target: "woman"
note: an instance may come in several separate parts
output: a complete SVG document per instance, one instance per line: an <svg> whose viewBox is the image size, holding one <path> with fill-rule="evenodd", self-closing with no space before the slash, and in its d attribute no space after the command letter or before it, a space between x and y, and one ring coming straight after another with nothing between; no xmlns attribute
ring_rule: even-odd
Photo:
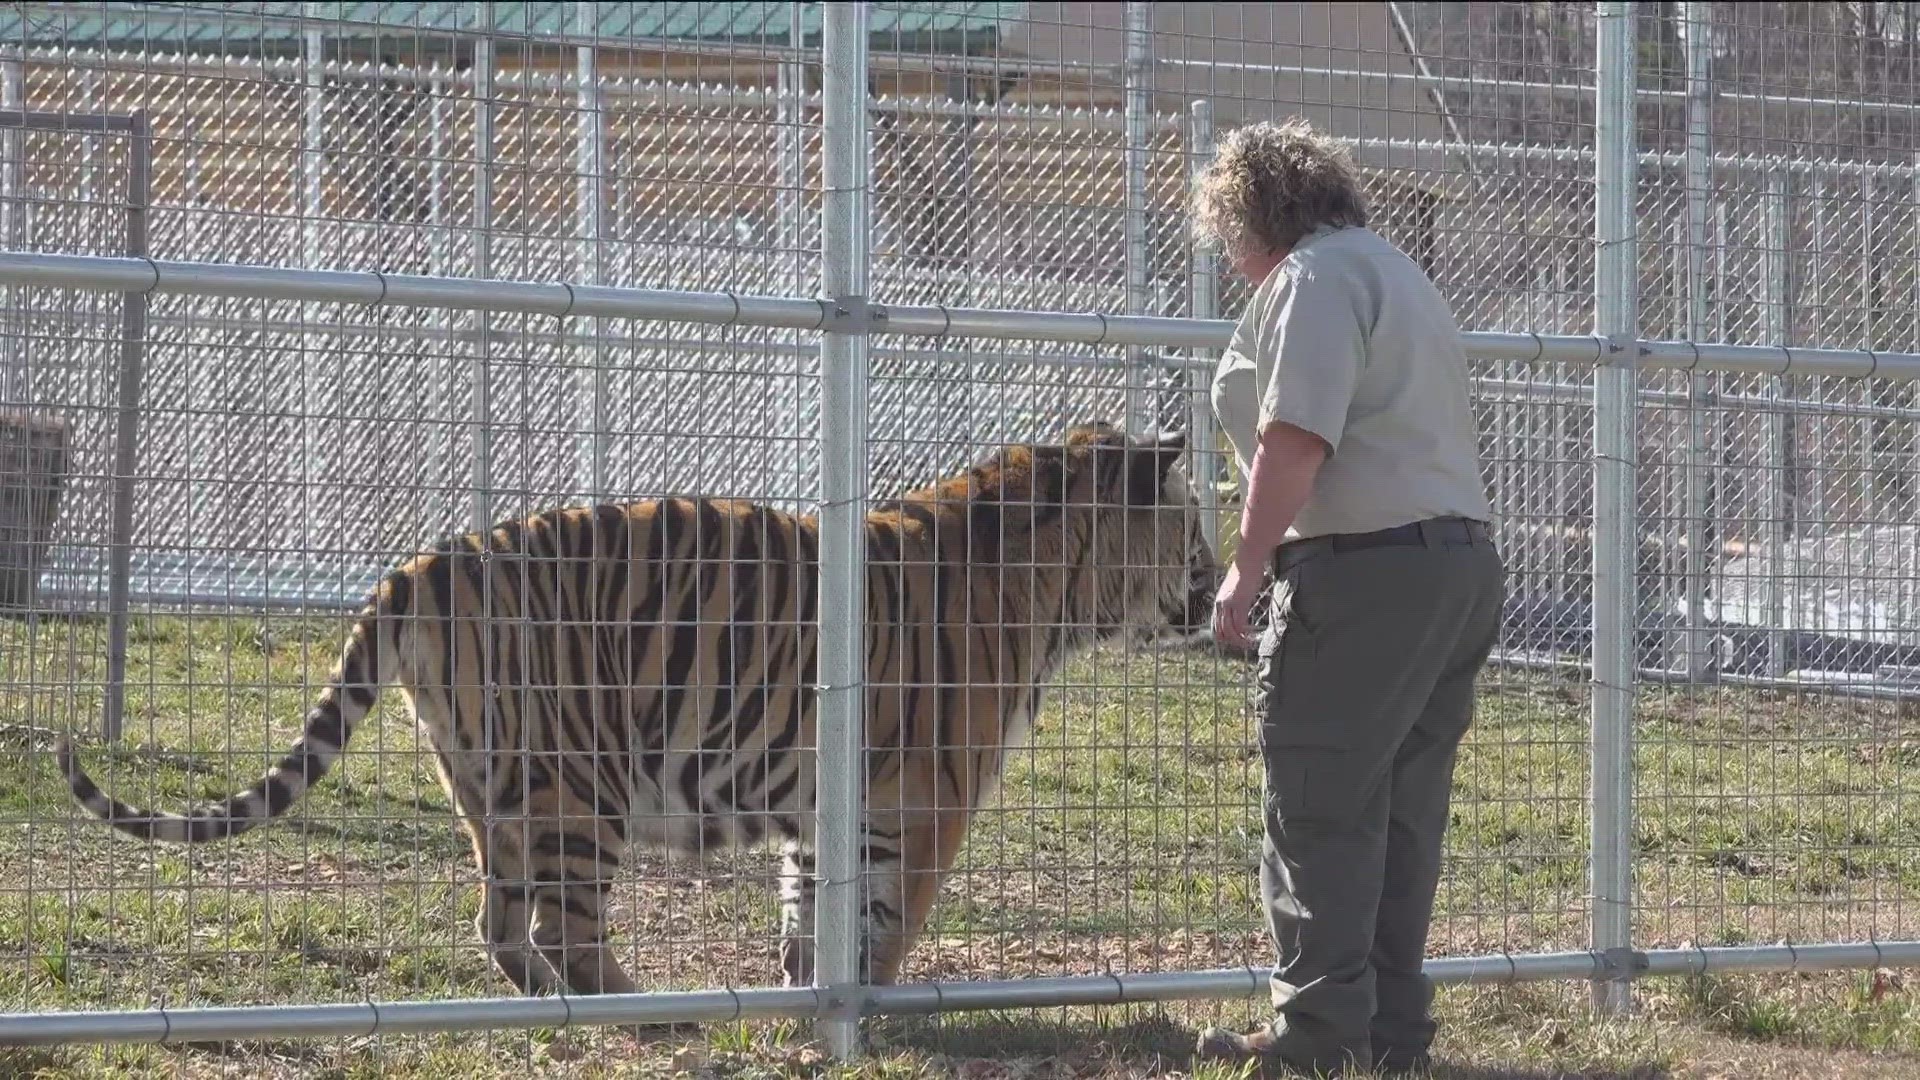
<svg viewBox="0 0 1920 1080"><path fill-rule="evenodd" d="M1278 958L1270 982L1276 1017L1251 1035L1209 1029L1199 1040L1202 1055L1254 1059L1275 1070L1401 1072L1425 1068L1433 1035L1430 984L1421 972L1439 869L1457 746L1471 722L1475 681L1497 638L1504 604L1504 569L1492 544L1460 332L1445 302L1421 268L1368 227L1369 211L1345 147L1301 121L1245 127L1224 138L1198 189L1197 225L1223 247L1235 270L1257 286L1216 372L1211 401L1246 481L1238 550L1216 601L1214 632L1221 643L1248 646L1251 608L1268 570L1274 577L1271 626L1259 644L1261 741L1266 773L1261 891Z"/></svg>

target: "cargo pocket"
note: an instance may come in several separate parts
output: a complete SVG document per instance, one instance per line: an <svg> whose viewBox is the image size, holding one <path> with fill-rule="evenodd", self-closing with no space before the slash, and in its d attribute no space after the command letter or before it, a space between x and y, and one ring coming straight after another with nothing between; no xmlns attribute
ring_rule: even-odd
<svg viewBox="0 0 1920 1080"><path fill-rule="evenodd" d="M1303 592L1308 586L1310 563L1303 563L1288 570L1274 581L1270 595L1268 609L1268 625L1259 642L1259 654L1263 664L1269 657L1278 658L1284 652L1292 659L1311 654L1314 628L1304 612Z"/></svg>
<svg viewBox="0 0 1920 1080"><path fill-rule="evenodd" d="M1333 696L1323 681L1334 676L1320 660L1322 632L1311 616L1321 598L1314 594L1315 578L1324 568L1310 561L1292 568L1275 587L1272 624L1260 642L1260 745L1265 768L1267 812L1274 823L1308 827L1345 817L1354 794L1353 732L1327 708Z"/></svg>
<svg viewBox="0 0 1920 1080"><path fill-rule="evenodd" d="M1257 699L1260 740L1263 748L1272 737L1275 725L1284 715L1290 699L1299 700L1297 680L1307 677L1314 650L1312 627L1300 618L1299 601L1302 567L1295 567L1275 581L1271 595L1268 626L1263 630L1257 645Z"/></svg>
<svg viewBox="0 0 1920 1080"><path fill-rule="evenodd" d="M1267 817L1283 832L1290 831L1306 835L1336 830L1352 823L1364 804L1361 779L1353 774L1356 758L1349 750L1317 746L1279 745L1268 750L1266 800Z"/></svg>

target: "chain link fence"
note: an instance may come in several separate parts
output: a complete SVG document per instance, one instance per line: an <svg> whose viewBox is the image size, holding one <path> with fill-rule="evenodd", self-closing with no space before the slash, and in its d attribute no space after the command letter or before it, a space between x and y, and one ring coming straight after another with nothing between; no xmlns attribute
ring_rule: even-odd
<svg viewBox="0 0 1920 1080"><path fill-rule="evenodd" d="M1909 155L1915 31L1898 5L1423 5L869 4L846 16L812 4L27 4L0 15L0 107L69 120L48 130L0 126L0 408L61 452L8 462L17 620L0 627L0 731L19 752L1 765L0 1038L14 1043L340 1035L303 1065L376 1047L395 1068L470 1068L468 1055L536 1054L509 1029L646 1020L821 1017L843 1037L835 980L782 990L778 853L634 854L609 901L615 949L640 998L507 1000L473 934L477 878L405 707L387 700L293 819L228 845L177 850L126 843L73 811L49 747L74 732L104 785L131 803L172 808L242 786L295 735L356 607L382 574L440 536L565 504L703 494L809 513L883 504L1014 444L1090 419L1190 429L1205 528L1230 546L1238 486L1206 406L1212 364L1250 290L1189 234L1188 185L1220 131L1297 112L1354 140L1380 231L1430 270L1468 333L1485 465L1513 590L1505 634L1464 759L1431 953L1441 981L1592 980L1614 1004L1627 975L1874 964L1914 957L1915 838L1904 798L1920 652L1913 517L1920 448L1916 163ZM1096 649L1063 668L1031 732L1008 746L896 985L866 995L881 1013L1259 996L1269 953L1255 898L1260 769L1244 659L1196 646ZM844 585L862 557L828 524L821 571ZM142 139L88 126L83 117L138 118ZM824 731L845 736L846 704L822 705ZM864 133L827 123L832 108L866 117ZM436 1031L494 1028L477 1047Z"/></svg>

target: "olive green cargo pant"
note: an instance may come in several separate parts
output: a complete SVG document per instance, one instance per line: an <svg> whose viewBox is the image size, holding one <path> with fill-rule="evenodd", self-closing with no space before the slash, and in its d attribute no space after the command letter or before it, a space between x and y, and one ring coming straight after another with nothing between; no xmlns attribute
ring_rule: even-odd
<svg viewBox="0 0 1920 1080"><path fill-rule="evenodd" d="M1278 961L1270 979L1281 1059L1310 1068L1394 1068L1423 1062L1434 1033L1431 985L1421 972L1440 867L1457 748L1471 721L1476 679L1498 638L1505 598L1505 569L1483 526L1452 518L1397 529L1398 543L1307 541L1284 547L1275 560L1274 619L1260 647L1261 741L1266 772L1261 887Z"/></svg>

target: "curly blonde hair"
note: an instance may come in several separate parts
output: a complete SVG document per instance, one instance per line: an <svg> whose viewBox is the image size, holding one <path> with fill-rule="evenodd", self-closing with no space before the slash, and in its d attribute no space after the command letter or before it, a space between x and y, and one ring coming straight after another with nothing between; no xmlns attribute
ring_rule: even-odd
<svg viewBox="0 0 1920 1080"><path fill-rule="evenodd" d="M1232 130L1220 141L1215 155L1198 180L1194 209L1195 225L1203 237L1218 241L1231 257L1264 248L1266 253L1285 251L1319 226L1367 226L1368 208L1348 146L1343 141L1315 130L1304 118L1295 116L1282 123L1262 122Z"/></svg>

